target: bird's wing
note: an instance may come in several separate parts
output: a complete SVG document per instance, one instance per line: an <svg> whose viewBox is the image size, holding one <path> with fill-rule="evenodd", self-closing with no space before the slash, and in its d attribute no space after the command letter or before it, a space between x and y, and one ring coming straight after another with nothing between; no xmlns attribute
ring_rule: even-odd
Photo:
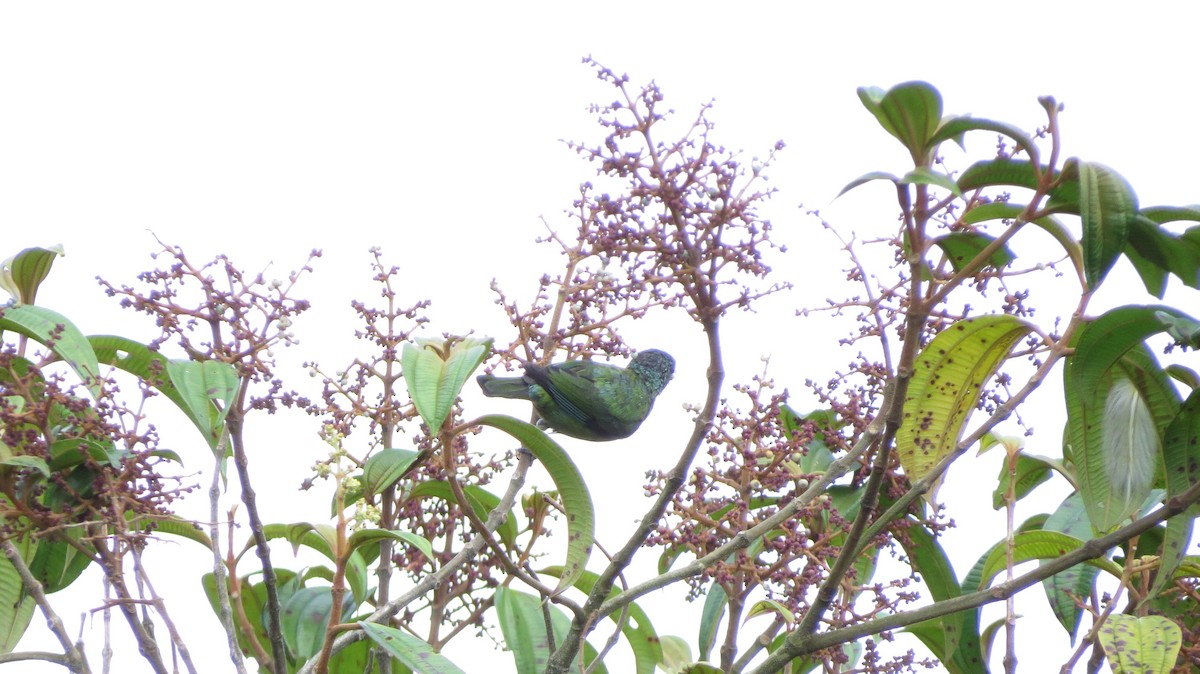
<svg viewBox="0 0 1200 674"><path fill-rule="evenodd" d="M526 368L526 376L542 387L562 411L584 424L592 424L598 415L603 415L605 407L598 381L609 375L608 369L619 371L618 368L588 361L571 361L546 368L532 366Z"/></svg>

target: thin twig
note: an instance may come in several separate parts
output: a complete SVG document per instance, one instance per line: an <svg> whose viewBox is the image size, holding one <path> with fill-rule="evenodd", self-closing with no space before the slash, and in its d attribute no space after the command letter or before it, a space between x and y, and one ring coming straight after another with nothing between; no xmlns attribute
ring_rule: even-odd
<svg viewBox="0 0 1200 674"><path fill-rule="evenodd" d="M648 536L653 531L677 492L683 485L691 465L715 417L724 375L716 318L705 320L705 333L708 338L710 357L708 376L708 392L704 408L697 418L693 432L675 465L669 474L658 497L642 518L638 526L595 583L582 609L586 619L573 621L571 628L563 642L552 656L546 670L547 674L566 674L581 646L585 630L612 611L622 606L618 604L608 611L603 608L613 601L607 599L616 579L629 564Z"/></svg>
<svg viewBox="0 0 1200 674"><path fill-rule="evenodd" d="M488 547L492 549L496 559L508 573L536 591L543 599L552 601L565 607L577 616L581 615L581 609L576 603L562 596L521 569L511 560L487 527L485 522L475 513L453 469L453 464L449 463L445 466L446 477L459 508L469 521L477 534L483 536ZM442 437L443 452L448 454L452 438ZM547 639L553 639L553 632L547 634ZM447 457L447 462L452 462L452 457Z"/></svg>
<svg viewBox="0 0 1200 674"><path fill-rule="evenodd" d="M743 671L754 657L771 643L785 623L782 617L777 616L770 625L759 636L755 638L738 659L730 670L731 674L738 674Z"/></svg>
<svg viewBox="0 0 1200 674"><path fill-rule="evenodd" d="M104 573L117 597L117 605L134 635L141 655L150 665L156 674L167 674L168 670L162 660L161 653L153 636L139 619L132 595L125 583L122 572L120 555L114 550L110 550L105 546L103 530L95 526L92 532L96 539L95 550ZM114 540L114 547L120 543Z"/></svg>
<svg viewBox="0 0 1200 674"><path fill-rule="evenodd" d="M840 644L853 642L868 636L1001 601L1062 571L1103 555L1117 546L1145 532L1162 522L1183 512L1200 499L1200 482L1179 495L1168 499L1163 507L1107 535L1086 541L1078 548L1051 560L1045 560L1040 566L1013 580L1001 583L993 587L966 594L908 611L899 612L862 623L826 632L807 634L793 632L782 645L754 670L751 674L775 674L794 658Z"/></svg>
<svg viewBox="0 0 1200 674"><path fill-rule="evenodd" d="M486 545L486 539L477 533L457 554L436 571L425 576L409 590L378 609L362 622L384 623L406 606L439 585L460 567L473 559ZM487 531L495 531L505 520L516 499L517 494L522 486L533 460L532 453L521 451L508 488L495 508L490 512L485 524ZM336 654L351 644L366 637L361 630L353 630L340 635L334 642L331 653ZM296 674L312 674L316 662L314 658L303 665Z"/></svg>
<svg viewBox="0 0 1200 674"><path fill-rule="evenodd" d="M345 492L346 475L338 474L335 498L337 513L337 522L335 531L333 551L335 562L334 574L330 589L330 611L327 619L326 634L317 658L315 669L316 674L327 674L336 632L336 626L341 623L342 605L346 590L346 570L350 553L348 546ZM390 563L390 559L384 557L379 563L386 565Z"/></svg>
<svg viewBox="0 0 1200 674"><path fill-rule="evenodd" d="M1099 615L1095 617L1092 627L1084 638L1080 640L1080 644L1060 670L1060 674L1069 674L1083 653L1089 646L1094 647L1102 653L1103 649L1098 642L1098 635L1101 627L1113 611L1125 586L1125 581L1117 588L1109 603Z"/></svg>
<svg viewBox="0 0 1200 674"><path fill-rule="evenodd" d="M858 466L858 460L875 440L882 429L883 417L877 417L848 452L831 463L824 473L812 482L805 491L780 507L778 511L755 526L736 534L727 542L706 555L634 586L603 603L595 613L597 618L606 616L644 595L690 577L700 574L713 564L726 559L732 554L748 547L753 542L790 519L798 510L809 505L827 491L832 483Z"/></svg>
<svg viewBox="0 0 1200 674"><path fill-rule="evenodd" d="M196 674L197 670L190 656L190 652L170 616L163 600L155 591L151 580L142 563L140 553L136 547L132 549L135 573L148 590L152 605L157 612L167 629L173 645L177 650L189 674Z"/></svg>
<svg viewBox="0 0 1200 674"><path fill-rule="evenodd" d="M618 617L613 633L609 636L601 650L586 668L583 674L590 674L600 665L607 654L617 643L628 621L630 609L630 605L626 605L622 609L621 615Z"/></svg>
<svg viewBox="0 0 1200 674"><path fill-rule="evenodd" d="M246 674L244 659L237 637L237 628L234 622L232 606L230 599L226 569L221 550L219 520L221 465L224 460L225 450L228 438L227 433L222 435L213 451L214 461L213 475L209 490L210 513L209 518L209 535L213 560L213 573L218 603L218 619L225 632L230 654L230 658L238 674Z"/></svg>
<svg viewBox="0 0 1200 674"><path fill-rule="evenodd" d="M241 487L241 499L246 508L256 553L262 569L268 619L267 629L272 649L272 663L262 663L276 674L287 674L287 657L282 631L282 622L276 575L271 559L269 545L257 506L257 496L251 484L247 455L242 437L242 404L248 383L244 377L239 392L239 400L229 410L226 422L233 449L234 462Z"/></svg>
<svg viewBox="0 0 1200 674"><path fill-rule="evenodd" d="M74 672L81 671L74 668L68 655L51 652L39 651L24 651L22 652L13 652L0 654L0 664L32 660L44 661L60 665Z"/></svg>
<svg viewBox="0 0 1200 674"><path fill-rule="evenodd" d="M81 674L90 674L90 668L84 655L67 633L64 624L54 611L47 599L42 585L34 576L12 540L5 537L0 544L6 557L16 570L21 579L26 592L33 598L46 620L49 628L59 641L64 651L64 655L47 658L65 665L73 672ZM59 658L65 658L64 662L59 662Z"/></svg>

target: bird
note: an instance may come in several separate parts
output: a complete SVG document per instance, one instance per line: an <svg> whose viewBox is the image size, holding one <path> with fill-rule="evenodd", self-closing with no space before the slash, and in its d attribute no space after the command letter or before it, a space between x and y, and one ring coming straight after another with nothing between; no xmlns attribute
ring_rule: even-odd
<svg viewBox="0 0 1200 674"><path fill-rule="evenodd" d="M674 359L662 350L648 349L637 353L626 368L585 360L556 363L544 366L526 362L523 377L499 377L483 374L476 378L485 396L529 400L540 418L538 425L574 438L590 441L609 441L628 437L636 431L649 414L655 399L672 377L675 365Z"/></svg>

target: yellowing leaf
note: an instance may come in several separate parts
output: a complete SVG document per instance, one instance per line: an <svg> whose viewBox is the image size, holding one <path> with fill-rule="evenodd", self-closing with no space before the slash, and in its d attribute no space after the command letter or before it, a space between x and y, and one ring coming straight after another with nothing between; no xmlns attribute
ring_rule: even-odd
<svg viewBox="0 0 1200 674"><path fill-rule="evenodd" d="M960 321L939 333L918 356L904 403L903 419L895 440L899 459L910 480L915 481L928 474L933 467L955 449L967 419L977 404L983 384L993 375L1008 355L1013 345L1030 331L1030 327L1019 319L1006 315L994 315Z"/></svg>
<svg viewBox="0 0 1200 674"><path fill-rule="evenodd" d="M1141 617L1112 613L1100 627L1099 638L1114 674L1165 674L1173 670L1182 642L1182 634L1179 626L1165 617L1150 615Z"/></svg>

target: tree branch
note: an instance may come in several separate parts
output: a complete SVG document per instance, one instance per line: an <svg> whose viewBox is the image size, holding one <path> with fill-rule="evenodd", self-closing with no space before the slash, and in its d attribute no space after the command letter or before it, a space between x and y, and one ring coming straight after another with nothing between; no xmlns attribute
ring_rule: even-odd
<svg viewBox="0 0 1200 674"><path fill-rule="evenodd" d="M1115 547L1147 531L1166 519L1178 515L1200 499L1200 482L1185 492L1168 500L1164 507L1107 535L1087 541L1079 548L1054 559L1046 561L1028 573L990 588L952 598L913 610L897 613L859 624L827 632L807 635L797 631L788 636L783 645L768 657L752 674L772 674L779 671L794 658L839 644L852 642L868 636L978 607L1005 599L1062 571L1105 554Z"/></svg>
<svg viewBox="0 0 1200 674"><path fill-rule="evenodd" d="M425 576L409 590L378 609L363 621L386 624L387 619L395 615L404 607L439 585L464 564L472 560L487 544L486 538L478 533L464 548L438 570ZM517 494L525 482L525 478L533 460L532 454L525 450L518 452L518 460L508 488L495 508L490 512L484 526L487 530L493 532L504 522L509 511L515 503ZM345 632L334 641L331 651L331 655L339 652L351 644L365 638L361 630ZM317 660L311 659L296 674L312 674Z"/></svg>
<svg viewBox="0 0 1200 674"><path fill-rule="evenodd" d="M17 571L26 590L36 603L46 620L49 628L59 641L65 651L63 655L47 653L5 654L13 657L12 661L28 659L42 659L60 664L79 674L90 674L91 670L83 654L67 633L64 625L47 600L42 584L35 578L11 539L4 538L0 544L6 557Z"/></svg>

